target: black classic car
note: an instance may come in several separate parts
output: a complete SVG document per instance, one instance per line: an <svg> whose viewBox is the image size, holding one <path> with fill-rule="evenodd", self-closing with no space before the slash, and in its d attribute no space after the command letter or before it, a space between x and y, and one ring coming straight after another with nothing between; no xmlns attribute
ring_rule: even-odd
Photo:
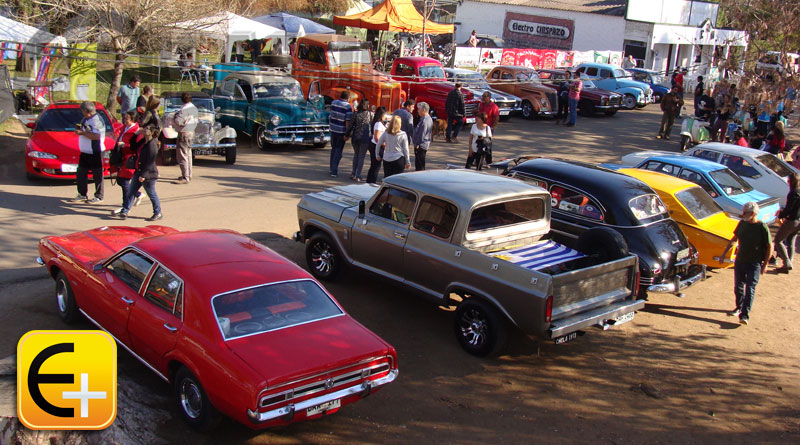
<svg viewBox="0 0 800 445"><path fill-rule="evenodd" d="M521 158L515 161L508 161L493 166L504 168L507 175L537 184L550 192L552 208L552 230L566 239L577 241L582 232L595 227L606 227L618 232L627 243L629 251L639 256L640 281L639 298L646 298L646 292L668 292L681 296L680 291L705 278L705 266L697 265L698 254L674 220L670 218L666 207L652 189L640 180L600 167L578 162L541 158L527 159Z"/></svg>

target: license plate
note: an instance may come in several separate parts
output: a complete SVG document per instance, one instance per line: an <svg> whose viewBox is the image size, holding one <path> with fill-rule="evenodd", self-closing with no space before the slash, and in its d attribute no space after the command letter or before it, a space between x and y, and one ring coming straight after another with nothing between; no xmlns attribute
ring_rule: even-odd
<svg viewBox="0 0 800 445"><path fill-rule="evenodd" d="M676 261L681 261L689 257L689 248L686 248L679 251L678 251L676 259L678 260Z"/></svg>
<svg viewBox="0 0 800 445"><path fill-rule="evenodd" d="M631 312L621 315L616 318L615 317L615 321L614 325L616 326L632 321L634 318L635 313L636 312L632 311Z"/></svg>
<svg viewBox="0 0 800 445"><path fill-rule="evenodd" d="M78 165L76 164L62 164L61 168L62 172L67 173L73 173L77 172L77 169Z"/></svg>
<svg viewBox="0 0 800 445"><path fill-rule="evenodd" d="M578 332L576 331L560 337L557 337L554 341L555 344L558 345L566 343L577 338L578 334Z"/></svg>
<svg viewBox="0 0 800 445"><path fill-rule="evenodd" d="M308 408L306 412L307 416L311 416L325 412L334 409L341 407L341 402L340 398L335 400L330 401Z"/></svg>
<svg viewBox="0 0 800 445"><path fill-rule="evenodd" d="M473 117L469 117L471 118L466 118L465 123L469 124L471 123L475 123L475 118Z"/></svg>
<svg viewBox="0 0 800 445"><path fill-rule="evenodd" d="M510 114L510 110L501 110L498 115L505 116Z"/></svg>

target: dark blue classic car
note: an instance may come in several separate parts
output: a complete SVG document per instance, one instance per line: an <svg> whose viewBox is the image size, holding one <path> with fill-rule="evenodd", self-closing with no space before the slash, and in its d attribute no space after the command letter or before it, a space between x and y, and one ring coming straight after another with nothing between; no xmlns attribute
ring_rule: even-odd
<svg viewBox="0 0 800 445"><path fill-rule="evenodd" d="M581 233L595 227L607 227L620 233L627 243L629 251L639 256L640 280L639 298L646 298L646 292L667 292L679 295L681 290L705 278L705 267L697 264L698 253L689 242L675 221L670 218L666 207L654 191L642 181L608 169L583 163L542 158L536 158L525 161L506 169L507 175L539 185L551 193L552 215L551 230L565 239L577 240Z"/></svg>
<svg viewBox="0 0 800 445"><path fill-rule="evenodd" d="M305 98L299 82L293 78L285 75L272 75L254 71L240 71L227 74L223 80L215 82L213 94L214 102L219 109L217 115L218 121L233 128L238 132L248 134L255 138L258 148L265 151L273 144L312 145L318 148L324 147L330 139L328 112L324 111L324 98L316 92L309 91L309 101ZM318 86L318 82L313 82L311 87Z"/></svg>
<svg viewBox="0 0 800 445"><path fill-rule="evenodd" d="M632 68L625 70L631 73L632 79L649 85L653 92L653 98L656 103L659 103L664 96L670 89L668 79L665 79L665 76L657 72L640 68Z"/></svg>

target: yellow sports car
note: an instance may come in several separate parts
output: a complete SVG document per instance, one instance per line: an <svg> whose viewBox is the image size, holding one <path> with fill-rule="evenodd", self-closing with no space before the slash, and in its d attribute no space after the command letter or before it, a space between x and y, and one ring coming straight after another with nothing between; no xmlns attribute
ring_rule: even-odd
<svg viewBox="0 0 800 445"><path fill-rule="evenodd" d="M734 249L731 249L721 265L717 258L723 252L727 244L733 236L733 232L739 222L729 217L717 203L713 200L709 194L696 184L666 174L635 168L624 168L617 171L636 178L644 182L656 192L667 207L670 215L680 226L682 230L692 244L699 251L699 262L709 267L724 268L733 267Z"/></svg>

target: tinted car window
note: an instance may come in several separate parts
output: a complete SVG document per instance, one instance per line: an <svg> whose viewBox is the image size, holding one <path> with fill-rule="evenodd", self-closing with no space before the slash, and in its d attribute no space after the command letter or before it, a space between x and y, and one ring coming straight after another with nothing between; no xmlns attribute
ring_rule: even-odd
<svg viewBox="0 0 800 445"><path fill-rule="evenodd" d="M550 188L551 198L551 207L562 211L602 221L604 218L599 206L595 201L580 192L559 186L554 186Z"/></svg>
<svg viewBox="0 0 800 445"><path fill-rule="evenodd" d="M676 197L684 206L698 221L715 214L723 211L721 207L711 198L711 196L699 187L693 187L676 193Z"/></svg>
<svg viewBox="0 0 800 445"><path fill-rule="evenodd" d="M771 154L765 154L755 158L760 162L779 176L786 177L791 174L791 170L781 161Z"/></svg>
<svg viewBox="0 0 800 445"><path fill-rule="evenodd" d="M181 292L182 284L181 280L160 265L156 270L149 282L144 295L149 301L168 312L173 313L178 299Z"/></svg>
<svg viewBox="0 0 800 445"><path fill-rule="evenodd" d="M400 63L399 62L396 69L396 73L401 76L410 76L414 74L414 69L410 66Z"/></svg>
<svg viewBox="0 0 800 445"><path fill-rule="evenodd" d="M419 67L419 73L420 77L425 78L440 78L440 79L445 77L444 72L440 66L430 65L432 66L423 66Z"/></svg>
<svg viewBox="0 0 800 445"><path fill-rule="evenodd" d="M728 195L736 195L748 192L753 188L729 170L727 169L721 169L708 173L711 177L724 191Z"/></svg>
<svg viewBox="0 0 800 445"><path fill-rule="evenodd" d="M142 284L153 264L153 261L134 251L129 251L112 261L106 268L118 278L129 286L134 290L138 292Z"/></svg>
<svg viewBox="0 0 800 445"><path fill-rule="evenodd" d="M79 107L74 108L52 108L45 111L39 119L36 125L35 131L73 132L78 124L85 119ZM113 130L109 116L102 110L97 110L97 113L100 117L105 125L107 134Z"/></svg>
<svg viewBox="0 0 800 445"><path fill-rule="evenodd" d="M512 79L514 78L512 74L511 73L503 72L501 76L501 79Z"/></svg>
<svg viewBox="0 0 800 445"><path fill-rule="evenodd" d="M416 198L415 194L389 187L385 187L379 196L370 208L370 213L377 216L389 219L402 224L408 224L411 215L415 206Z"/></svg>
<svg viewBox="0 0 800 445"><path fill-rule="evenodd" d="M600 71L600 77L605 79L611 77L611 72L610 70L602 69Z"/></svg>
<svg viewBox="0 0 800 445"><path fill-rule="evenodd" d="M716 162L718 157L719 153L709 150L698 150L694 152L693 151L692 156Z"/></svg>
<svg viewBox="0 0 800 445"><path fill-rule="evenodd" d="M728 154L724 154L720 161L721 164L726 166L732 171L741 177L752 178L757 178L761 176L757 169L752 166L747 160L741 157Z"/></svg>
<svg viewBox="0 0 800 445"><path fill-rule="evenodd" d="M272 284L267 284L256 287L220 295L213 298L212 303L221 332L225 340L270 331L339 315L344 313L316 282L308 280L302 280Z"/></svg>
<svg viewBox="0 0 800 445"><path fill-rule="evenodd" d="M585 71L587 75L592 76L597 76L598 72L598 69L596 68L587 68ZM582 68L577 71L582 72L583 70L583 68Z"/></svg>
<svg viewBox="0 0 800 445"><path fill-rule="evenodd" d="M439 199L431 197L424 197L421 201L415 217L413 227L419 231L433 235L440 238L449 238L455 224L457 213L457 209L455 205Z"/></svg>
<svg viewBox="0 0 800 445"><path fill-rule="evenodd" d="M679 167L659 161L650 161L645 164L644 168L648 170L654 171L666 174L673 176L677 176L680 169Z"/></svg>
<svg viewBox="0 0 800 445"><path fill-rule="evenodd" d="M641 222L645 220L665 214L667 210L666 207L660 199L656 195L648 194L634 198L629 201L629 207L634 216Z"/></svg>
<svg viewBox="0 0 800 445"><path fill-rule="evenodd" d="M472 232L497 228L526 222L539 220L543 218L545 213L545 202L540 198L527 198L502 203L492 204L474 209L471 215L468 227L468 232Z"/></svg>
<svg viewBox="0 0 800 445"><path fill-rule="evenodd" d="M717 198L718 194L714 188L704 177L697 173L690 170L685 169L680 172L678 176L680 178L699 185L712 197Z"/></svg>

